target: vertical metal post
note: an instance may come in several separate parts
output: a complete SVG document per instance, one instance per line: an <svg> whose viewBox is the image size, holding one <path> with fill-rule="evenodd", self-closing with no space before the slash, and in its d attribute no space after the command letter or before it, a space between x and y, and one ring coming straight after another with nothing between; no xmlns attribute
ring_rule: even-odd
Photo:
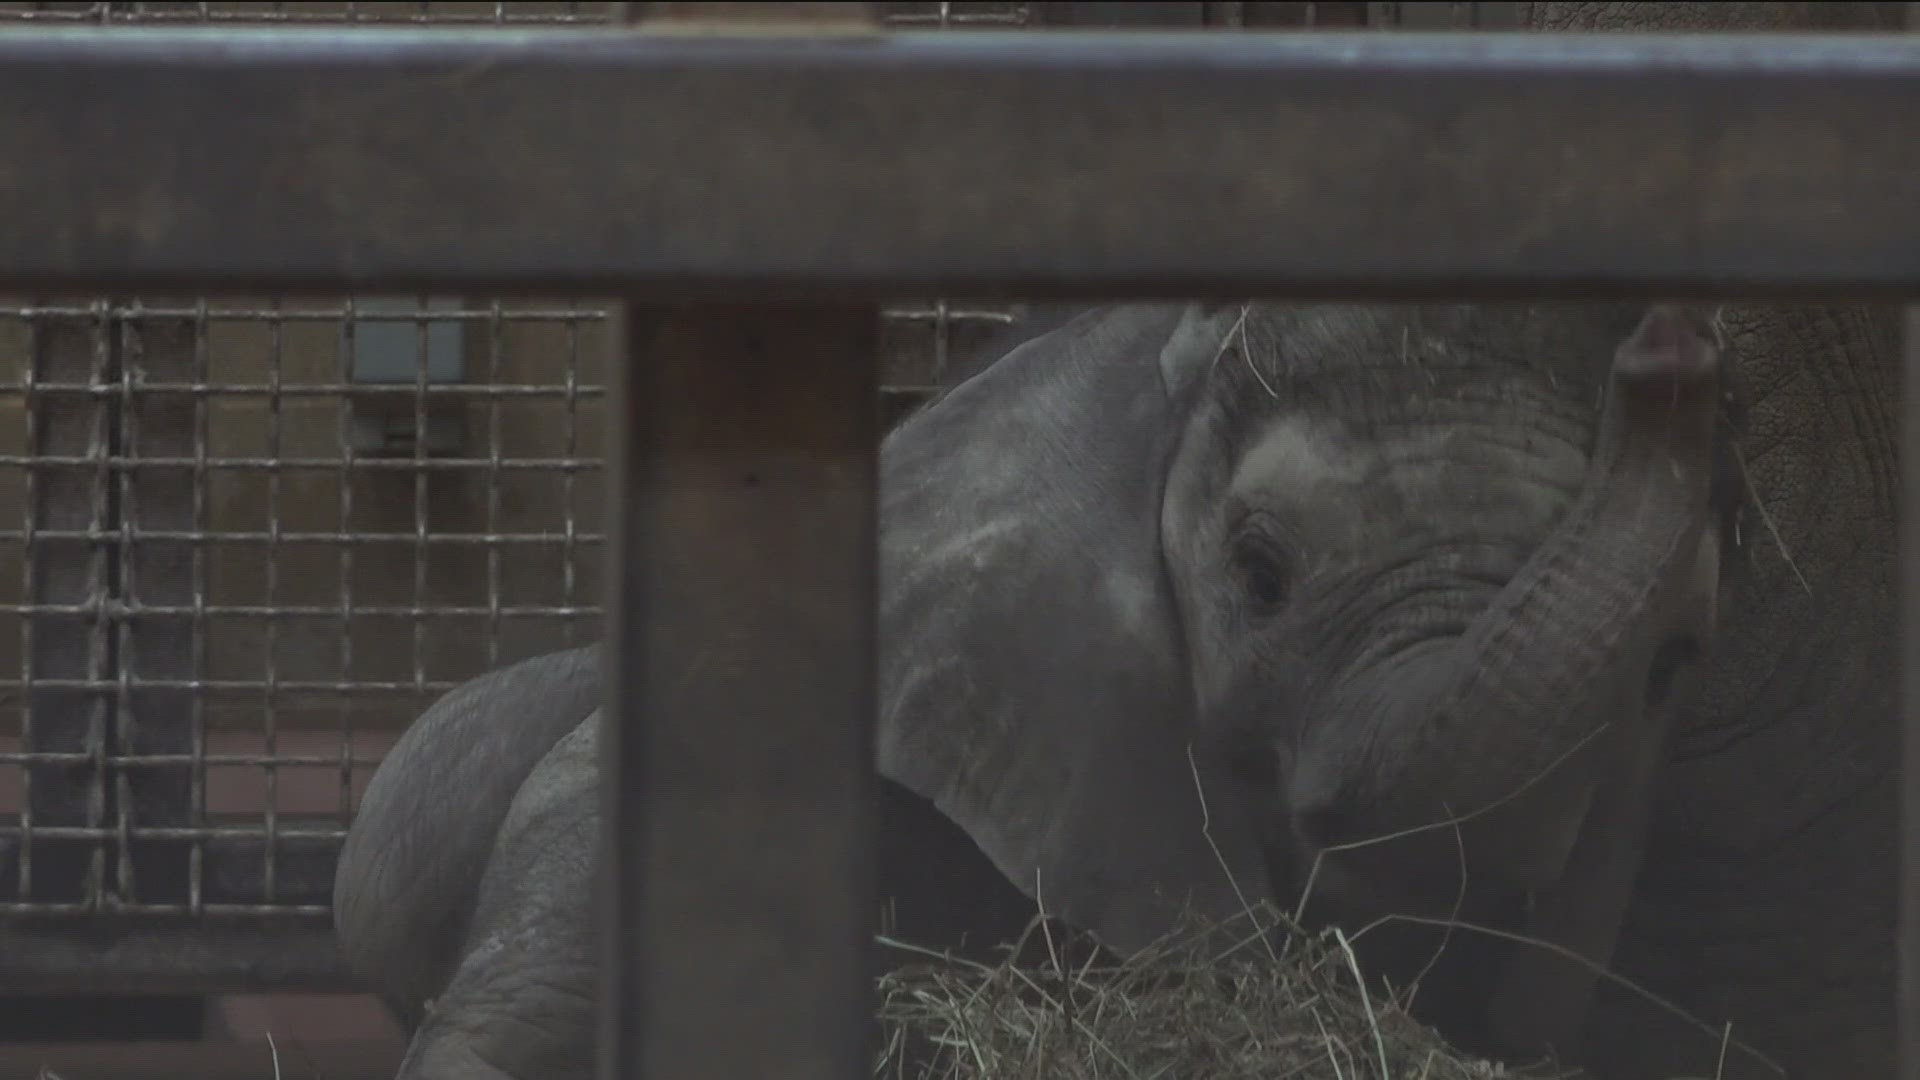
<svg viewBox="0 0 1920 1080"><path fill-rule="evenodd" d="M1903 752L1901 768L1899 965L1896 1001L1898 1030L1897 1075L1903 1080L1920 1080L1920 566L1916 566L1916 533L1920 531L1920 303L1907 307L1903 339L1902 480L1902 517L1898 542L1903 602L1902 636ZM1904 4L1905 28L1909 33L1920 29L1920 1Z"/></svg>
<svg viewBox="0 0 1920 1080"><path fill-rule="evenodd" d="M1902 694L1903 733L1899 948L1899 984L1897 1000L1899 1031L1899 1077L1903 1080L1920 1080L1920 565L1916 565L1916 551L1920 549L1920 304L1905 309L1902 438L1902 507L1899 543L1903 606Z"/></svg>
<svg viewBox="0 0 1920 1080"><path fill-rule="evenodd" d="M1901 673L1903 733L1901 776L1897 1016L1897 1076L1902 1080L1920 1080L1920 565L1916 564L1916 541L1920 539L1920 303L1906 307L1903 343L1901 448L1901 518L1898 538L1902 607ZM1920 1L1904 5L1905 27L1909 32L1920 30Z"/></svg>
<svg viewBox="0 0 1920 1080"><path fill-rule="evenodd" d="M674 309L631 303L623 313L615 519L612 718L603 748L613 911L602 1077L626 1080L696 1076L850 1080L867 1070L870 969L865 955L873 925L869 807L873 753L877 386L877 309Z"/></svg>
<svg viewBox="0 0 1920 1080"><path fill-rule="evenodd" d="M603 750L606 970L599 1075L605 1078L774 1077L796 1080L853 1080L872 1071L873 824L879 308L872 306L669 306L634 300L617 316L612 408L611 705ZM714 33L748 29L756 18L796 19L800 5L730 5L656 5L646 16L699 19ZM820 21L866 33L867 5L811 5Z"/></svg>

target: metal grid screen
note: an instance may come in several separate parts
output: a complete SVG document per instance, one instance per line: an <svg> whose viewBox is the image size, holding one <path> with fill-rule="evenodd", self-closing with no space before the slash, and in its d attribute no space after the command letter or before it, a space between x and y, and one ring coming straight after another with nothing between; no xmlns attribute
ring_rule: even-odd
<svg viewBox="0 0 1920 1080"><path fill-rule="evenodd" d="M68 297L0 298L0 653L0 912L10 916L261 916L316 922L327 915L334 855L359 792L391 739L441 692L487 670L600 634L602 305L381 296L314 301ZM0 24L303 23L507 25L602 23L604 3L0 4ZM891 415L911 407L954 350L1011 319L1009 312L927 303L888 313ZM892 21L919 26L1021 26L1024 4L889 4Z"/></svg>

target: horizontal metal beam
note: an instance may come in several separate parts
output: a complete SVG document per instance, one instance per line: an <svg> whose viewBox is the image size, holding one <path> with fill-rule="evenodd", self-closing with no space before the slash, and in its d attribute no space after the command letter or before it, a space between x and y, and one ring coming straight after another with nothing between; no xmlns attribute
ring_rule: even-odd
<svg viewBox="0 0 1920 1080"><path fill-rule="evenodd" d="M346 968L331 926L271 927L212 926L167 928L113 927L96 920L79 929L31 927L0 929L0 993L43 995L92 994L193 994L295 990L314 992L362 989Z"/></svg>
<svg viewBox="0 0 1920 1080"><path fill-rule="evenodd" d="M33 30L0 33L0 287L281 291L424 288L700 297L757 295L1318 296L1890 295L1920 290L1920 42L1909 36L1273 34L1058 32L767 37L598 31Z"/></svg>
<svg viewBox="0 0 1920 1080"><path fill-rule="evenodd" d="M274 837L216 837L201 841L199 906L221 912L284 917L304 909L324 908L330 903L341 841L331 837ZM17 836L0 836L0 918L51 910L78 911L87 908L87 886L71 872L49 889L44 868L30 880L37 885L31 896L23 896L20 887L20 842ZM166 889L136 877L136 895L127 899L146 913L162 910L187 913L194 911L185 881L172 881ZM32 855L43 867L52 855L62 869L86 866L99 840L36 839ZM161 841L164 845L185 848L187 841ZM136 841L136 846L154 847L152 841ZM116 864L108 860L110 877Z"/></svg>

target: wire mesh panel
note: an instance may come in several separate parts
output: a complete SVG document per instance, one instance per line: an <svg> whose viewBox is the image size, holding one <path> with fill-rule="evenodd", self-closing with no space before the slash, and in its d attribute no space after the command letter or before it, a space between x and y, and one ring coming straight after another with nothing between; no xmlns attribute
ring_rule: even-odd
<svg viewBox="0 0 1920 1080"><path fill-rule="evenodd" d="M19 306L2 318L16 443L2 460L19 518L4 531L17 639L0 643L19 734L9 760L26 769L20 785L16 852L0 872L13 901L36 910L284 910L323 914L331 848L382 741L433 696L486 667L590 635L598 560L598 312L528 304L480 304L433 312L260 302L94 301ZM444 370L393 361L401 355L449 360Z"/></svg>
<svg viewBox="0 0 1920 1080"><path fill-rule="evenodd" d="M0 299L0 916L325 920L334 858L359 792L391 740L441 692L491 668L599 636L603 306L451 297L258 298L16 297ZM269 22L455 26L601 23L606 4L5 3L0 25L229 25ZM897 416L922 399L953 355L1012 321L1014 309L927 303L905 304L888 315L889 411ZM886 4L889 20L916 28L1019 27L1028 21L1024 4Z"/></svg>

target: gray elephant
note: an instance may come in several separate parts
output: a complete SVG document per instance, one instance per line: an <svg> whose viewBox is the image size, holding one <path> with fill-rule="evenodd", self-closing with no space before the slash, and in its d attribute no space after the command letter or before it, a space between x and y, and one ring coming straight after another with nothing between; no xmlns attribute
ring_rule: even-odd
<svg viewBox="0 0 1920 1080"><path fill-rule="evenodd" d="M598 811L596 760L603 651L596 645L526 660L483 676L447 694L408 728L373 778L343 852L336 881L335 916L347 955L412 1037L401 1077L532 1078L592 1076L593 970L588 896ZM882 777L876 795L879 835L876 912L884 930L922 947L988 960L1027 929L1035 915L1034 903L1002 877L971 840L927 801Z"/></svg>
<svg viewBox="0 0 1920 1080"><path fill-rule="evenodd" d="M1897 506L1901 386L1897 309L1885 306L1727 305L1716 313L1745 397L1738 448L1747 498L1723 543L1717 635L1694 687L1667 687L1665 758L1653 780L1650 806L1605 807L1596 820L1650 819L1606 979L1585 987L1577 977L1524 976L1527 960L1488 961L1484 940L1463 949L1457 933L1433 971L1461 992L1451 1001L1421 995L1429 1009L1481 1014L1442 1018L1465 1036L1521 1047L1531 1032L1565 1040L1569 1017L1585 1011L1581 1056L1595 1074L1612 1077L1721 1076L1853 1077L1891 1075L1894 1065L1899 736ZM1883 3L1568 3L1522 4L1524 25L1541 30L1890 30L1902 28L1903 5ZM1317 891L1326 916L1367 926L1366 910L1407 906L1405 896L1366 897L1368 874L1331 871L1323 864ZM1400 942L1382 943L1383 961L1420 955L1419 927L1408 926ZM1498 922L1500 900L1467 897L1462 912ZM1379 845L1343 855L1411 861L1412 853ZM1329 835L1366 831L1336 803ZM1541 930L1555 918L1530 891L1512 925L1531 907ZM963 803L955 815L989 841L994 827L970 820ZM1049 432L1053 447L1068 446L1081 428ZM1103 608L1089 603L1081 623L1100 623ZM1023 674L1040 679L1045 665L1034 663ZM1032 869L1016 861L1015 881Z"/></svg>
<svg viewBox="0 0 1920 1080"><path fill-rule="evenodd" d="M1548 1044L1579 1057L1582 1024L1636 1013L1595 989L1589 968L1485 934L1455 933L1405 918L1451 920L1537 937L1598 962L1632 953L1630 901L1668 727L1682 722L1684 661L1709 642L1726 544L1728 472L1714 334L1688 316L1617 309L1133 306L1093 311L1011 352L908 421L883 446L881 773L939 808L916 826L922 838L950 819L971 837L911 866L916 829L899 829L892 885L907 892L945 861L987 907L933 928L1004 936L1025 913L981 875L979 858L1123 952L1159 936L1184 907L1224 917L1255 901L1308 899L1313 918L1359 925L1391 913L1403 921L1361 940L1369 964L1390 977L1424 974L1422 997L1456 1037L1516 1051ZM450 694L406 733L371 784L341 859L335 911L353 961L415 1029L405 1077L587 1075L593 1018L587 899L594 834L598 654L588 649L515 665ZM1626 1077L1694 1057L1669 1033L1604 1073ZM1690 911L1683 891L1653 910Z"/></svg>
<svg viewBox="0 0 1920 1080"><path fill-rule="evenodd" d="M1399 983L1420 977L1419 1006L1457 1038L1519 1055L1552 1045L1603 1078L1885 1076L1893 1072L1897 737L1897 326L1893 309L1726 306L1711 334L1695 320L1604 306L1449 308L1135 305L1092 311L988 364L891 435L883 449L881 771L887 778L890 889L908 893L937 869L953 908L927 908L927 936L1003 938L1032 908L1009 881L1121 951L1150 939L1186 904L1218 916L1266 899L1349 928L1370 967ZM587 1076L592 1016L584 885L593 832L598 653L588 650L518 664L450 694L409 730L372 783L342 857L335 909L348 955L415 1029L405 1076ZM1550 29L1892 27L1900 4L1525 4L1528 25ZM1709 420L1712 375L1736 375L1746 397L1737 445ZM1701 370L1722 343L1732 370Z"/></svg>
<svg viewBox="0 0 1920 1080"><path fill-rule="evenodd" d="M1125 951L1164 933L1182 902L1219 917L1264 898L1355 928L1398 916L1361 943L1371 966L1401 984L1420 976L1428 1014L1458 1040L1515 1055L1551 1047L1577 1058L1595 979L1562 951L1606 964L1631 900L1667 730L1685 704L1687 662L1709 644L1741 484L1721 416L1715 333L1686 317L1627 309L1260 307L1220 310L1136 307L1093 313L1006 356L901 430L885 447L881 767L959 821L1015 883L1042 882L1053 911ZM1536 937L1562 952L1516 947L1499 933ZM1684 1040L1667 1037L1650 1055L1686 1054ZM1439 923L1483 925L1495 934L1453 933Z"/></svg>

